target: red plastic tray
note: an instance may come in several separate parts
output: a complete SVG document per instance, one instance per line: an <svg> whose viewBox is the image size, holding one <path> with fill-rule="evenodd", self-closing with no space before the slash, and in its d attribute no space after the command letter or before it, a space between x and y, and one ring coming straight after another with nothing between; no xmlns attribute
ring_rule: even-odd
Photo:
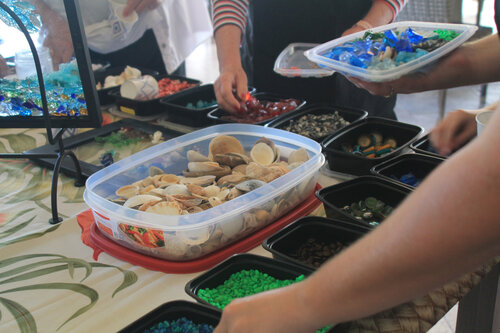
<svg viewBox="0 0 500 333"><path fill-rule="evenodd" d="M82 228L82 240L86 243L83 238L88 230L89 234L90 246L99 252L103 251L119 259L151 270L160 271L167 273L190 273L199 272L210 268L234 254L246 252L261 244L263 240L297 219L309 214L317 208L321 203L313 194L304 201L293 210L274 222L251 235L239 241L203 257L190 261L179 262L166 260L152 257L136 252L120 245L103 235L93 220L92 213L88 211L78 216L79 223ZM83 223L82 219L92 219L91 223L87 224ZM315 191L321 188L317 183ZM93 257L97 260L97 256Z"/></svg>

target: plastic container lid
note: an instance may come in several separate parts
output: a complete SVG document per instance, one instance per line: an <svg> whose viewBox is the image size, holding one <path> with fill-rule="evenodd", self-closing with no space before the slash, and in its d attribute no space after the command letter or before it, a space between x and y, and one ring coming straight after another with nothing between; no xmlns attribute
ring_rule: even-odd
<svg viewBox="0 0 500 333"><path fill-rule="evenodd" d="M391 81L422 68L447 54L468 40L478 28L473 25L437 23L431 22L403 21L381 26L376 28L363 31L339 38L320 45L303 53L310 60L346 75L356 77L368 81L376 82ZM363 38L366 31L374 32L382 32L392 29L402 31L409 27L418 33L423 32L431 32L437 29L441 29L452 30L460 34L459 36L433 51L423 56L393 68L385 70L367 69L359 67L328 58L324 55L335 47L359 38Z"/></svg>
<svg viewBox="0 0 500 333"><path fill-rule="evenodd" d="M304 52L320 44L308 43L292 43L287 46L279 55L276 60L274 66L274 72L287 77L325 77L333 75L335 71L319 67L316 63L310 61L304 54Z"/></svg>

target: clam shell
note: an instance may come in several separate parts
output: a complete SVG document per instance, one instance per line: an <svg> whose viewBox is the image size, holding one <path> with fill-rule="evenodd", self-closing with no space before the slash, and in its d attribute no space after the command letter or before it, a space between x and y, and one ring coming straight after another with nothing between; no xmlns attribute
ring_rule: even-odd
<svg viewBox="0 0 500 333"><path fill-rule="evenodd" d="M225 237L229 239L237 235L243 230L244 226L244 219L240 216L239 216L225 223L220 224L219 226L221 231L224 236Z"/></svg>
<svg viewBox="0 0 500 333"><path fill-rule="evenodd" d="M243 192L249 192L260 187L264 185L266 185L266 183L257 179L253 179L242 182L236 185L235 188Z"/></svg>
<svg viewBox="0 0 500 333"><path fill-rule="evenodd" d="M232 169L232 173L236 173L237 172L242 174L246 174L246 172L247 164L241 164L237 166Z"/></svg>
<svg viewBox="0 0 500 333"><path fill-rule="evenodd" d="M139 194L146 194L151 191L157 188L152 184L144 188L139 191Z"/></svg>
<svg viewBox="0 0 500 333"><path fill-rule="evenodd" d="M187 177L198 177L212 175L210 176L221 177L231 173L231 168L228 166L222 166L220 170L214 171L207 171L203 172L199 171L198 172L190 171L187 170L183 171L183 175ZM192 162L195 163L197 162Z"/></svg>
<svg viewBox="0 0 500 333"><path fill-rule="evenodd" d="M186 244L189 245L199 245L205 243L210 237L213 228L204 227L200 229L182 230L176 232L176 236Z"/></svg>
<svg viewBox="0 0 500 333"><path fill-rule="evenodd" d="M130 198L124 203L124 206L129 208L134 207L140 206L148 202L153 201L161 201L162 199L156 196L152 195L145 194L143 195L137 195Z"/></svg>
<svg viewBox="0 0 500 333"><path fill-rule="evenodd" d="M191 194L196 195L202 196L206 196L206 194L205 189L201 186L193 184L186 184L187 189Z"/></svg>
<svg viewBox="0 0 500 333"><path fill-rule="evenodd" d="M196 151L192 150L188 150L186 154L187 156L188 162L203 162L210 161L208 157Z"/></svg>
<svg viewBox="0 0 500 333"><path fill-rule="evenodd" d="M184 256L188 250L188 246L185 242L180 239L175 235L164 234L165 249L169 256L173 258L174 259L179 259L183 257L185 257Z"/></svg>
<svg viewBox="0 0 500 333"><path fill-rule="evenodd" d="M275 157L276 157L272 147L267 144L263 142L261 142L254 145L250 152L250 155L253 161L261 165L267 166L271 164L275 161Z"/></svg>
<svg viewBox="0 0 500 333"><path fill-rule="evenodd" d="M222 135L223 136L218 136L211 140L209 147L209 154L208 158L213 161L214 156L218 154L235 153L244 155L245 153L243 146L241 144L235 137Z"/></svg>
<svg viewBox="0 0 500 333"><path fill-rule="evenodd" d="M166 195L180 195L178 194L185 195L190 195L190 193L188 190L187 186L183 184L174 184L167 187L163 190L163 194Z"/></svg>
<svg viewBox="0 0 500 333"><path fill-rule="evenodd" d="M221 191L221 190L218 186L214 185L211 185L204 188L205 195L208 197L213 197L218 195Z"/></svg>
<svg viewBox="0 0 500 333"><path fill-rule="evenodd" d="M188 170L191 172L206 172L219 171L223 169L217 162L189 162L188 165Z"/></svg>
<svg viewBox="0 0 500 333"><path fill-rule="evenodd" d="M181 215L182 213L182 209L178 203L174 201L161 201L146 209L146 212L164 215Z"/></svg>
<svg viewBox="0 0 500 333"><path fill-rule="evenodd" d="M244 164L248 164L250 162L250 158L247 156L243 154L235 153L227 153L225 154L216 154L214 157L214 161L217 162L222 165L226 165L231 167L232 168L238 165Z"/></svg>
<svg viewBox="0 0 500 333"><path fill-rule="evenodd" d="M306 150L307 149L301 148L299 149L294 151L289 155L288 159L288 163L291 164L295 163L296 162L307 162L305 161L309 160L309 156Z"/></svg>
<svg viewBox="0 0 500 333"><path fill-rule="evenodd" d="M149 171L151 177L153 177L160 174L165 174L165 173L162 169L158 168L160 167L152 166Z"/></svg>
<svg viewBox="0 0 500 333"><path fill-rule="evenodd" d="M180 183L185 184L193 184L201 186L205 186L213 184L215 182L216 176L210 175L205 175L207 176L193 177L180 177Z"/></svg>
<svg viewBox="0 0 500 333"><path fill-rule="evenodd" d="M239 196L243 194L244 193L236 188L232 188L227 196L227 200L232 200Z"/></svg>
<svg viewBox="0 0 500 333"><path fill-rule="evenodd" d="M139 195L139 187L135 185L126 185L116 190L115 194L120 197L125 198L127 199L137 195L138 193Z"/></svg>
<svg viewBox="0 0 500 333"><path fill-rule="evenodd" d="M208 201L211 207L214 207L219 205L223 203L222 200L217 197L211 197L207 199L209 200Z"/></svg>
<svg viewBox="0 0 500 333"><path fill-rule="evenodd" d="M238 173L235 173L221 177L217 182L218 187L219 186L223 186L229 184L237 184L246 180L248 178L243 174Z"/></svg>

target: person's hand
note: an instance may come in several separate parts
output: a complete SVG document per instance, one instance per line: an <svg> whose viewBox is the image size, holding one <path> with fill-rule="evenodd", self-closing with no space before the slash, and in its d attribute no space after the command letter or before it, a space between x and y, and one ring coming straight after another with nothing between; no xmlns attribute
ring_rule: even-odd
<svg viewBox="0 0 500 333"><path fill-rule="evenodd" d="M241 66L232 66L234 67L229 67L222 70L220 75L214 83L214 89L219 107L229 112L234 113L241 110L241 104L244 100L248 91L247 80L247 75Z"/></svg>
<svg viewBox="0 0 500 333"><path fill-rule="evenodd" d="M56 13L54 11L47 16L43 22L45 37L43 45L49 48L55 71L59 69L59 64L68 62L72 59L74 51L71 35L67 21Z"/></svg>
<svg viewBox="0 0 500 333"><path fill-rule="evenodd" d="M348 35L361 31L365 30L370 28L371 25L367 23L365 24L367 24L364 28L359 22L353 25L353 26L342 33L341 37Z"/></svg>
<svg viewBox="0 0 500 333"><path fill-rule="evenodd" d="M161 2L160 0L128 0L124 10L123 12L123 16L129 16L134 10L138 13L142 12L156 9L159 6Z"/></svg>
<svg viewBox="0 0 500 333"><path fill-rule="evenodd" d="M449 113L430 133L429 136L431 142L435 149L442 155L447 155L459 148L476 135L476 129L475 114L460 109Z"/></svg>
<svg viewBox="0 0 500 333"><path fill-rule="evenodd" d="M249 332L270 333L284 332L291 333L298 332L302 333L313 332L319 328L310 326L306 323L307 319L305 313L301 311L300 303L297 299L298 282L296 284L283 288L272 290L247 297L234 300L224 309L219 325L215 329L214 333L245 333Z"/></svg>

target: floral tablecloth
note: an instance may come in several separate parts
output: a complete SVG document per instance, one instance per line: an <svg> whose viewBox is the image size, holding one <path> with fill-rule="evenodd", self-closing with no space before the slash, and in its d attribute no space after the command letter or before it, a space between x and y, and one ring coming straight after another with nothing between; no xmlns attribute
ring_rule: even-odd
<svg viewBox="0 0 500 333"><path fill-rule="evenodd" d="M200 274L169 274L148 270L114 258L103 252L97 261L92 259L93 250L81 242L81 231L75 216L88 208L81 197L85 188L72 186L75 181L61 174L58 186L58 209L64 221L57 225L50 225L48 221L51 216L50 197L52 171L40 167L28 160L5 159L0 161L0 332L115 332L165 302L176 299L190 299L184 291L185 282ZM371 317L342 326L342 330L357 332L424 332L431 328L451 307L477 283L493 265L489 264L470 274L433 292L426 296ZM0 134L0 152L20 152L43 145L46 141L43 129L1 129ZM265 250L258 246L251 253L270 256ZM319 184L328 185L336 181L323 177Z"/></svg>

